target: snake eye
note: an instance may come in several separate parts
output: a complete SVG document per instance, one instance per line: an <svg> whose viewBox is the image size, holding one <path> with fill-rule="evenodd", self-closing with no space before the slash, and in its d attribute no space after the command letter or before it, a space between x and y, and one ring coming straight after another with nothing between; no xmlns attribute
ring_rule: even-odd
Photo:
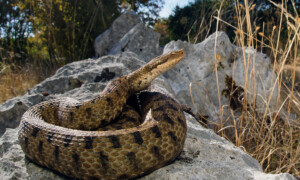
<svg viewBox="0 0 300 180"><path fill-rule="evenodd" d="M183 59L185 53L183 49L180 50L171 52L172 53L165 54L155 58L139 69L133 72L127 76L128 81L130 86L132 90L132 92L137 92L146 89L156 77L167 71L172 68L179 62Z"/></svg>

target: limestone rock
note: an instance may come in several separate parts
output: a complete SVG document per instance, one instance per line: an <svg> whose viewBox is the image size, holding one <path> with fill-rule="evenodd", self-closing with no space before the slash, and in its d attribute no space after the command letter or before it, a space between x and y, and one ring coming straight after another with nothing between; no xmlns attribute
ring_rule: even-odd
<svg viewBox="0 0 300 180"><path fill-rule="evenodd" d="M137 54L141 57L147 62L149 61L160 54L161 54L159 47L158 41L159 43L160 34L152 30L145 27L143 23L139 23L134 27L116 44L114 46L109 52L108 54L118 54L122 52L129 51L133 52Z"/></svg>
<svg viewBox="0 0 300 180"><path fill-rule="evenodd" d="M256 97L255 101L258 112L264 113L265 109L268 108L270 112L277 112L278 108L276 102L278 97L277 84L275 83L276 75L272 69L270 58L254 49L248 48L243 49L232 44L225 32L216 32L210 36L203 42L196 44L190 44L186 42L178 41L173 41L167 44L164 49L164 53L184 48L187 54L182 62L170 71L166 72L165 76L169 81L175 92L175 96L183 103L190 105L203 115L208 116L209 120L215 122L219 122L222 120L233 119L231 109L235 110L242 107L241 105L232 103L229 109L229 98L226 94L231 87L231 81L235 83L240 89L240 94L236 94L241 98L247 96L248 103L253 103L253 97ZM286 112L282 109L279 116L286 120ZM244 56L249 60L248 64L244 64ZM245 83L247 88L247 94L244 96L244 91ZM236 111L235 117L238 117L239 111ZM288 119L293 119L295 115L291 115ZM266 104L270 98L270 104Z"/></svg>
<svg viewBox="0 0 300 180"><path fill-rule="evenodd" d="M115 20L109 29L100 35L95 39L95 49L97 56L101 56L109 54L111 55L129 51L133 52L140 56L144 60L147 62L162 53L162 51L159 47L159 42L160 34L152 30L153 29L146 28L144 24L140 21L139 16L132 12L129 13L125 13Z"/></svg>
<svg viewBox="0 0 300 180"><path fill-rule="evenodd" d="M23 97L17 97L7 101L4 103L0 105L0 136L4 133L6 128L16 128L19 124L20 119L23 114L28 108L29 107L36 103L41 102L43 96L39 95L26 95Z"/></svg>
<svg viewBox="0 0 300 180"><path fill-rule="evenodd" d="M122 37L132 28L137 24L141 22L141 20L139 16L134 12L129 12L123 14L115 20L112 24L110 28L103 33L96 37L94 44L95 51L97 56L101 56L106 55L109 51L114 45L116 43L121 40Z"/></svg>
<svg viewBox="0 0 300 180"><path fill-rule="evenodd" d="M89 59L73 63L66 65L58 70L55 75L47 79L30 90L25 96L12 99L8 101L0 106L1 113L8 113L9 111L10 116L1 116L4 125L6 129L5 133L0 137L0 176L2 180L23 179L30 179L34 180L41 179L70 179L68 178L35 164L25 157L18 143L17 136L18 128L14 128L20 121L20 112L33 105L45 100L60 97L71 97L81 101L90 99L98 95L99 93L111 79L127 74L131 72L144 64L135 53L127 52L116 55L105 56L95 60ZM194 119L187 115L188 130L186 142L183 151L177 159L169 165L157 170L141 179L240 179L274 179L291 180L295 179L289 174L267 174L263 173L261 168L257 161L229 142L215 134L212 130L206 129L197 123ZM177 86L174 92L168 82L172 80L161 76L153 83L152 88L161 89L172 94L180 92ZM192 49L186 49L188 58L190 52L194 51ZM11 128L10 122L14 118L14 124ZM43 96L43 92L48 92L47 96ZM174 70L180 73L178 69ZM23 103L18 105L19 101Z"/></svg>

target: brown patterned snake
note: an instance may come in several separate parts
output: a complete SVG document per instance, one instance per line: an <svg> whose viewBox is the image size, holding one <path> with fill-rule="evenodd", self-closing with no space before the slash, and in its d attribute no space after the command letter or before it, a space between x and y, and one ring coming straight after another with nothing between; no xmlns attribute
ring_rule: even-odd
<svg viewBox="0 0 300 180"><path fill-rule="evenodd" d="M151 81L161 74L176 65L184 56L184 50L179 50L157 57L139 69L125 76L116 79L109 83L105 89L98 96L91 100L82 103L70 98L64 98L46 101L32 107L27 110L24 114L21 121L19 133L19 141L22 148L28 158L41 165L49 168L71 177L83 179L124 179L137 177L151 172L161 167L174 160L182 150L185 139L187 127L185 117L179 104L171 98L158 92L150 92L144 91L151 83ZM132 110L125 104L137 93L139 93L138 98L140 102L138 112ZM111 123L111 121L116 122L112 125L104 126ZM137 119L134 117L140 117L142 120ZM135 124L136 120L139 124Z"/></svg>

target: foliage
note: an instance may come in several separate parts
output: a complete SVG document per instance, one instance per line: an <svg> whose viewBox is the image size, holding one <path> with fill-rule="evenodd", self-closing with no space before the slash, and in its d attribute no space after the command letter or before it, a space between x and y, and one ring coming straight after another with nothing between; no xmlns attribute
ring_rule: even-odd
<svg viewBox="0 0 300 180"><path fill-rule="evenodd" d="M275 0L259 0L255 1L253 0L248 3L249 13L249 18L251 29L249 29L245 23L244 26L240 27L242 31L236 31L236 35L239 36L241 32L251 33L258 38L256 39L265 41L264 44L258 44L253 46L257 48L268 54L273 59L274 54L276 57L278 53L283 54L283 51L289 43L288 42L295 32L296 29L290 30L288 29L293 27L291 23L288 24L289 21L295 21L292 23L298 23L292 17L297 17L300 12L300 1L298 0L289 1ZM244 2L240 1L240 2L235 4L236 10L233 20L229 19L226 21L230 24L236 27L242 22L238 22L237 17L241 14L246 13L247 8ZM285 9L281 10L276 4L280 4L283 2ZM274 49L273 45L275 45L281 49ZM274 50L279 52L270 52Z"/></svg>
<svg viewBox="0 0 300 180"><path fill-rule="evenodd" d="M234 41L236 34L236 29L232 28L232 26L237 27L242 22L238 22L238 18L240 12L245 10L244 1L240 1L230 0L226 1L218 0L197 0L193 3L191 3L187 6L182 8L176 7L173 15L169 17L169 22L168 29L171 39L178 39L185 40L196 43L202 41L209 35L216 31L218 14L222 21L218 25L218 30L225 31L229 36L232 41ZM249 2L250 6L250 13L253 31L260 29L264 29L264 34L272 34L274 26L279 28L281 12L268 0L253 0ZM295 1L285 1L285 6L288 7L286 11L293 15L300 14L300 0ZM283 19L281 34L281 39L284 45L288 37L286 19ZM275 0L274 3L281 3L283 0ZM246 31L246 27L244 27Z"/></svg>
<svg viewBox="0 0 300 180"><path fill-rule="evenodd" d="M0 101L4 101L13 96L20 95L24 93L37 82L53 73L59 67L69 62L94 56L94 51L93 44L96 37L107 29L111 24L120 14L130 10L135 10L142 16L145 23L152 25L157 18L164 0L116 0L112 1L102 0L89 0L85 1L75 0L66 1L60 0L0 0L0 75L1 92ZM127 2L128 8L125 7Z"/></svg>
<svg viewBox="0 0 300 180"><path fill-rule="evenodd" d="M164 1L162 0L121 0L121 8L123 11L126 10L133 10L139 14L142 19L142 20L147 26L151 26L152 27L155 23L159 16L159 12L160 12L162 5L163 7Z"/></svg>
<svg viewBox="0 0 300 180"><path fill-rule="evenodd" d="M104 1L100 0L94 1L91 0L87 1L74 0L70 1L55 0L51 1L43 0L27 0L24 2L19 1L18 6L25 10L29 8L31 17L33 17L28 20L33 24L32 28L35 36L38 36L43 39L47 46L50 59L55 60L62 57L68 62L89 57L93 54L93 40L98 34L104 31L119 14L117 10L117 3L114 1Z"/></svg>
<svg viewBox="0 0 300 180"><path fill-rule="evenodd" d="M203 40L211 33L215 32L216 28L216 20L212 17L217 14L217 10L220 5L220 0L196 0L195 3L191 3L187 6L182 8L176 7L174 10L174 15L169 16L169 23L168 30L172 39L188 40L195 43ZM229 4L228 2L228 7L230 7Z"/></svg>
<svg viewBox="0 0 300 180"><path fill-rule="evenodd" d="M60 0L4 0L0 2L0 23L1 27L0 32L0 53L1 61L7 61L16 62L19 56L21 59L17 62L25 63L25 60L39 64L38 61L44 60L49 61L50 65L56 65L91 57L94 55L93 45L94 39L108 28L115 18L117 18L121 13L131 9L136 11L141 15L143 20L150 26L154 24L157 18L163 2L162 0L117 0L113 1L99 0L89 0L85 1L75 0L66 1ZM125 4L128 5L126 10Z"/></svg>
<svg viewBox="0 0 300 180"><path fill-rule="evenodd" d="M154 26L154 30L159 33L161 34L160 41L159 45L164 45L168 43L170 41L170 37L168 31L167 33L168 24L168 20L163 18L159 19L158 19Z"/></svg>
<svg viewBox="0 0 300 180"><path fill-rule="evenodd" d="M11 61L12 57L17 61L23 61L26 57L26 41L30 33L30 24L27 20L29 15L25 12L24 12L17 6L15 4L18 0L2 0L0 3L0 49L0 61Z"/></svg>

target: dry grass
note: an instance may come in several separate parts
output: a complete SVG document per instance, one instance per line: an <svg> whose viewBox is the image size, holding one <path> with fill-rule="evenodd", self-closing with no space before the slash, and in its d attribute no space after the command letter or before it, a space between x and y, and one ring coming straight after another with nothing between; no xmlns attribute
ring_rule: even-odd
<svg viewBox="0 0 300 180"><path fill-rule="evenodd" d="M2 103L11 98L18 96L24 95L27 91L27 90L35 85L45 78L42 74L43 74L38 68L30 67L23 67L21 68L9 65L5 66L6 65L2 66L2 70L0 72L0 103Z"/></svg>
<svg viewBox="0 0 300 180"><path fill-rule="evenodd" d="M233 125L235 128L235 135L231 136L225 132L226 127L222 124L218 125L217 133L232 141L236 146L240 147L259 161L265 172L274 173L290 173L296 176L300 176L300 103L299 88L297 88L297 80L299 80L299 59L300 21L299 17L294 17L286 11L286 7L270 1L277 7L281 17L279 26L274 26L271 34L264 34L264 27L253 27L254 22L251 22L250 12L255 4L248 4L249 2L245 0L243 5L236 1L236 10L238 25L234 26L230 24L227 24L236 30L236 36L235 43L241 47L265 47L269 48L274 64L273 68L277 75L272 91L273 93L278 86L281 96L278 97L278 111L284 111L289 112L285 118L280 118L277 113L273 113L273 115L269 115L269 110L267 107L264 113L258 113L255 109L255 103L249 102L244 97L241 103L243 105L241 116L237 118L242 121ZM283 20L287 21L289 41L283 45L280 41L280 33ZM289 121L289 113L293 113L299 117L294 122ZM218 23L227 23L217 16ZM249 79L248 72L244 72L246 81ZM245 82L244 91L247 92L247 86L248 82ZM249 59L245 57L244 62L248 65ZM269 104L271 97L264 100ZM261 52L261 49L256 50ZM220 13L222 6L219 10Z"/></svg>

